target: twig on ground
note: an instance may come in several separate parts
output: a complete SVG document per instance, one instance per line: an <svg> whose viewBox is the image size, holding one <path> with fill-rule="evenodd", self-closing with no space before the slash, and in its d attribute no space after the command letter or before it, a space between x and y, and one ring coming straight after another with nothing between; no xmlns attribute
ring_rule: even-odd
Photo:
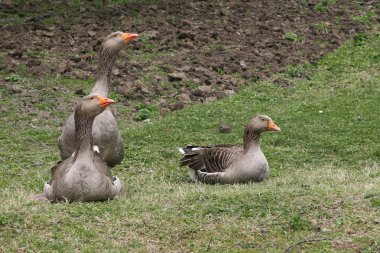
<svg viewBox="0 0 380 253"><path fill-rule="evenodd" d="M210 238L206 251L207 252L210 250L211 246L212 238Z"/></svg>
<svg viewBox="0 0 380 253"><path fill-rule="evenodd" d="M290 252L293 248L301 244L308 243L323 241L331 241L331 239L329 238L319 238L317 239L306 239L302 241L296 243L288 247L284 252L286 253Z"/></svg>

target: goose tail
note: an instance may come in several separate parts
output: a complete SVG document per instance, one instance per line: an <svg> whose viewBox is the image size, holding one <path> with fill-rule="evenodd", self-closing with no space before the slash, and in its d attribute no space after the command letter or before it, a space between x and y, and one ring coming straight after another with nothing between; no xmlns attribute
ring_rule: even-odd
<svg viewBox="0 0 380 253"><path fill-rule="evenodd" d="M193 146L189 145L178 149L181 154L184 155L191 154L195 152L209 147L205 146Z"/></svg>

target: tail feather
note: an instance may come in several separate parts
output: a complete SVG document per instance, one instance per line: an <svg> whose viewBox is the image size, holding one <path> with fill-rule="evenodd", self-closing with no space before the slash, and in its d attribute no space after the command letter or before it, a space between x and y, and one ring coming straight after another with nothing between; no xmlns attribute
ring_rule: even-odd
<svg viewBox="0 0 380 253"><path fill-rule="evenodd" d="M179 150L183 155L182 159L180 161L180 166L187 166L191 169L195 170L195 171L203 169L205 165L203 161L202 154L201 150L209 148L211 147L206 146L192 146L188 145L179 149Z"/></svg>
<svg viewBox="0 0 380 253"><path fill-rule="evenodd" d="M185 152L184 148L178 148L179 152L183 155L185 155Z"/></svg>
<svg viewBox="0 0 380 253"><path fill-rule="evenodd" d="M195 170L199 170L203 168L205 166L200 153L194 153L192 154L185 154L183 158L180 161L180 165L183 166L187 166L192 169Z"/></svg>
<svg viewBox="0 0 380 253"><path fill-rule="evenodd" d="M181 166L186 166L194 162L194 160L198 154L185 154L183 158L180 161Z"/></svg>
<svg viewBox="0 0 380 253"><path fill-rule="evenodd" d="M207 146L193 146L189 145L178 149L180 153L184 155L193 153L193 152L201 150L206 148L210 148Z"/></svg>
<svg viewBox="0 0 380 253"><path fill-rule="evenodd" d="M199 158L195 158L188 166L190 167L188 168L191 168L195 170L199 170L203 169L205 165L203 161Z"/></svg>

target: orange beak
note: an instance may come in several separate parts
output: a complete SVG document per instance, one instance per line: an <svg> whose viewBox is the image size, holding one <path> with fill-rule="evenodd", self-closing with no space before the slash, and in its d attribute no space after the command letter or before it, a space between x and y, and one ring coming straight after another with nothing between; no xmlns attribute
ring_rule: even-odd
<svg viewBox="0 0 380 253"><path fill-rule="evenodd" d="M281 129L276 125L275 124L272 120L270 121L269 121L268 125L268 129L272 131L281 131Z"/></svg>
<svg viewBox="0 0 380 253"><path fill-rule="evenodd" d="M104 97L99 95L98 97L99 103L99 105L103 108L104 108L110 105L111 104L115 103L115 101L111 99L107 98Z"/></svg>
<svg viewBox="0 0 380 253"><path fill-rule="evenodd" d="M140 36L137 34L126 33L122 33L122 38L126 43L138 37Z"/></svg>

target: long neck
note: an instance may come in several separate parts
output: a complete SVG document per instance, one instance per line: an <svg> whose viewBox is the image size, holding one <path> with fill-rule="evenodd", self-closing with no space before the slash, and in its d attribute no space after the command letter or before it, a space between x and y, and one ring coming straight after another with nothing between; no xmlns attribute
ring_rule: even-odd
<svg viewBox="0 0 380 253"><path fill-rule="evenodd" d="M244 151L246 152L250 149L256 147L260 147L260 141L259 143L260 135L261 133L258 131L254 129L249 126L246 126L244 133L243 142L244 140Z"/></svg>
<svg viewBox="0 0 380 253"><path fill-rule="evenodd" d="M76 109L74 114L75 126L75 140L76 146L75 159L81 151L84 151L90 149L92 145L92 127L94 119L95 118L90 118L78 109Z"/></svg>
<svg viewBox="0 0 380 253"><path fill-rule="evenodd" d="M108 95L110 80L113 66L117 58L118 54L105 47L102 44L102 46L99 53L99 62L98 69L97 71L95 84L91 90L90 94L96 94L108 97Z"/></svg>

